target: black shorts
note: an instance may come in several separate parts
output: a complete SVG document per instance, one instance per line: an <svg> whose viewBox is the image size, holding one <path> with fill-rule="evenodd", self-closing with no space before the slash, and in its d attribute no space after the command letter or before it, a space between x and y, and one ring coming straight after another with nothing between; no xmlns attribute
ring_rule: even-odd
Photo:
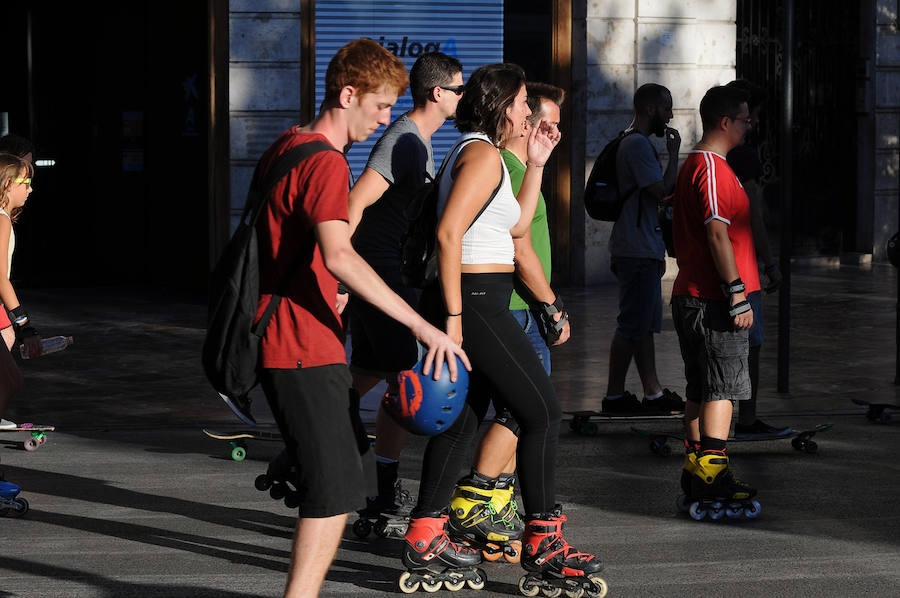
<svg viewBox="0 0 900 598"><path fill-rule="evenodd" d="M322 518L351 512L365 507L365 481L359 452L350 417L349 402L350 375L345 364L337 364L303 369L264 369L260 377L262 386L285 442L288 454L294 457L298 466L300 503L299 509L301 518Z"/></svg>
<svg viewBox="0 0 900 598"><path fill-rule="evenodd" d="M416 341L409 329L370 304L356 297L352 297L349 306L350 337L352 350L350 362L351 370L355 373L382 378L395 377L398 372L412 368L418 359L418 349ZM415 290L405 287L396 280L384 279L392 289L414 308L418 302L418 295Z"/></svg>

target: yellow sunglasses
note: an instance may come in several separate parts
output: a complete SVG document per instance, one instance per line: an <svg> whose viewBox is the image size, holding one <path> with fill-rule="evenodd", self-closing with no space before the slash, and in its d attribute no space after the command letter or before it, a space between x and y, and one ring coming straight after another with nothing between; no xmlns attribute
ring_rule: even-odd
<svg viewBox="0 0 900 598"><path fill-rule="evenodd" d="M13 182L19 184L31 185L32 180L31 176L26 178L15 178L14 177Z"/></svg>

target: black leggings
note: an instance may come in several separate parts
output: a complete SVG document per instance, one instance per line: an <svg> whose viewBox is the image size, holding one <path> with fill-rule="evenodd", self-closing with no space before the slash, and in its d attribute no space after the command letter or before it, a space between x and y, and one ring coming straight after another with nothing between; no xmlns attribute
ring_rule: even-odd
<svg viewBox="0 0 900 598"><path fill-rule="evenodd" d="M462 274L463 346L473 366L465 407L456 422L445 432L430 439L423 460L423 469L416 513L431 513L446 507L457 479L467 470L465 458L491 401L497 411L507 408L520 425L517 456L520 485L526 514L550 512L555 505L555 468L561 410L552 384L531 343L509 310L513 273ZM438 288L432 288L423 297L423 308L433 316L444 311Z"/></svg>

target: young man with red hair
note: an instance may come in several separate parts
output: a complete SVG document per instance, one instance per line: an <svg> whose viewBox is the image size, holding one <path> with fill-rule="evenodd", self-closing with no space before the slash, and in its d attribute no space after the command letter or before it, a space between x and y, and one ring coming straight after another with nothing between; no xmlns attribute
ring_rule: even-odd
<svg viewBox="0 0 900 598"><path fill-rule="evenodd" d="M257 222L260 247L260 297L257 318L265 311L275 290L299 253L306 252L272 318L261 344L261 384L283 436L287 450L297 466L300 507L285 598L317 596L340 540L348 513L365 506L364 477L351 417L353 413L349 400L350 376L346 363L343 328L335 303L339 279L355 294L408 327L428 349L424 371L438 376L447 361L453 381L456 377L456 354L469 366L465 354L449 337L424 321L405 301L392 291L351 247L348 220L349 165L339 151L321 151L299 163L275 188ZM390 109L409 83L403 63L371 39L358 39L342 47L330 61L326 74L326 95L317 118L308 125L291 127L262 155L258 175L262 179L282 154L303 143L320 140L340 151L362 140L390 121Z"/></svg>

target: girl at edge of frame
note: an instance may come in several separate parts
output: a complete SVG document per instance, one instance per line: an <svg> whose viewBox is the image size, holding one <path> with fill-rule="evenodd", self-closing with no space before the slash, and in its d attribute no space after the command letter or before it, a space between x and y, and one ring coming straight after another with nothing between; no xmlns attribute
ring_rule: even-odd
<svg viewBox="0 0 900 598"><path fill-rule="evenodd" d="M463 135L445 160L450 160L439 184L437 249L440 284L425 290L422 306L434 324L443 319L448 335L464 347L473 365L466 402L458 419L444 432L431 438L425 453L418 502L412 513L402 557L405 566L431 583L441 581L448 571L473 568L481 559L480 552L448 540L448 516L443 513L479 426L492 399L498 411L505 406L520 425L517 459L526 523L521 563L528 572L554 572L560 578L566 568L588 576L602 569L599 558L575 551L563 538L560 530L566 518L555 501L555 466L561 410L554 389L529 340L509 310L515 268L513 238L523 236L531 223L537 203L542 169L561 135L543 123L529 132L527 170L517 199L499 151L505 139L525 134L525 118L529 116L524 73L516 64L494 64L480 67L470 77L457 109L456 126ZM498 184L498 192L479 216Z"/></svg>
<svg viewBox="0 0 900 598"><path fill-rule="evenodd" d="M10 281L12 257L15 249L15 234L13 226L32 191L31 180L34 173L33 167L29 161L11 154L0 153L0 302L7 309L1 314L6 317L6 310L12 316L11 323L4 327L8 319L2 318L0 333L8 349L12 350L17 337L24 345L26 352L33 357L41 354L41 340L30 324L27 314L22 307Z"/></svg>

